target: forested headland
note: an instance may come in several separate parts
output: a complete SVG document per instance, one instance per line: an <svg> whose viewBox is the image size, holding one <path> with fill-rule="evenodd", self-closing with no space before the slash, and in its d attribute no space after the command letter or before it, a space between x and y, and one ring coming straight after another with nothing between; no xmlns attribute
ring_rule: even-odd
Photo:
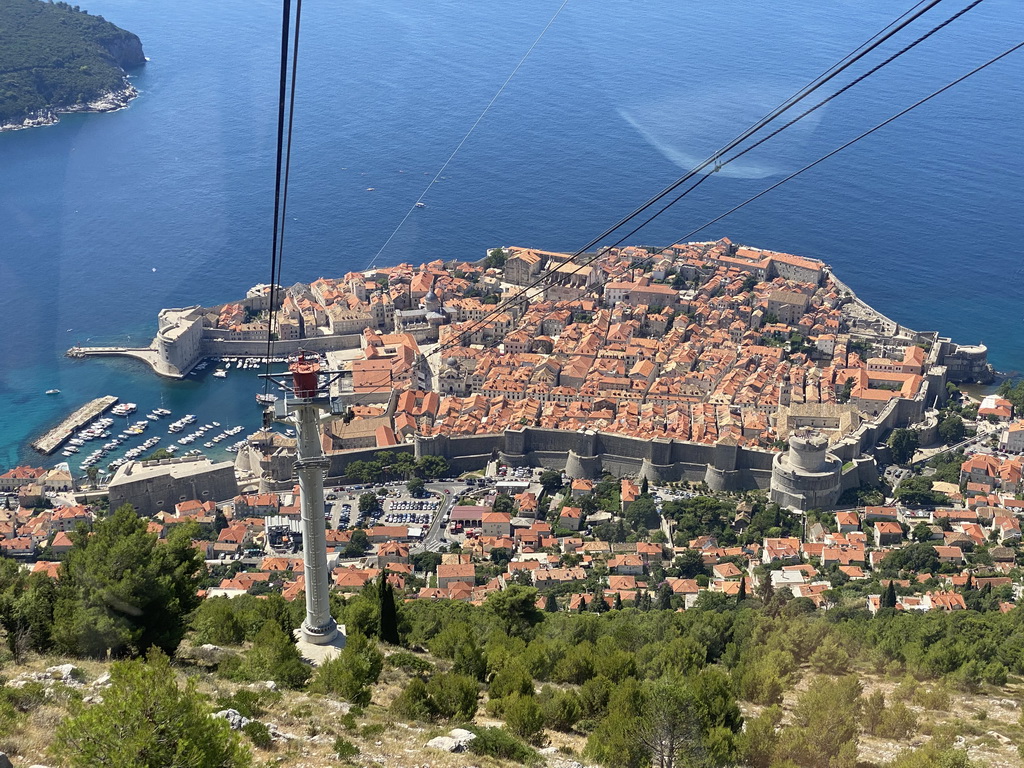
<svg viewBox="0 0 1024 768"><path fill-rule="evenodd" d="M140 40L136 35L68 3L37 0L0 0L0 128L55 122L56 113L74 111L104 111L122 107L136 93L126 79L125 70L143 64L145 60Z"/></svg>

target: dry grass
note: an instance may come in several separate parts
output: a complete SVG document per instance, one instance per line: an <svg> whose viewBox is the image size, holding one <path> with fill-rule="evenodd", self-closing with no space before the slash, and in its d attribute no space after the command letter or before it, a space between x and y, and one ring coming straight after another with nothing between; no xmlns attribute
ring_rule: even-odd
<svg viewBox="0 0 1024 768"><path fill-rule="evenodd" d="M373 703L361 712L348 713L348 705L330 698L297 691L283 691L279 700L270 702L260 721L283 735L268 749L253 748L254 765L264 768L316 768L343 765L334 752L335 739L341 737L356 746L360 753L348 763L355 766L399 768L500 768L509 764L473 754L453 754L425 748L426 741L448 732L449 727L397 721L389 711L389 706L409 682L408 672L386 666L373 693ZM1013 678L1008 685L999 691L975 695L951 691L949 711L926 710L912 701L907 704L918 715L919 731L905 743L863 735L859 742L860 760L880 765L892 759L903 749L924 745L935 733L950 733L960 737L971 759L992 768L1013 768L1021 764L1015 745L1024 741L1024 729L1019 722L1024 698L1024 683ZM11 756L16 765L52 764L46 751L60 722L67 716L67 702L73 691L55 696L23 717L11 733L0 735L0 750ZM72 663L82 671L87 685L108 670L107 663L53 658L30 657L23 665L8 665L4 670L7 680L62 663ZM198 689L213 702L247 686L222 680L196 667L179 667L178 675L196 680ZM559 750L558 758L579 760L586 743L585 735L548 732L548 746ZM866 695L880 689L890 703L901 679L857 670ZM795 687L786 694L783 705L788 720L797 697L814 675L805 670ZM499 726L503 723L486 714L483 701L475 723L485 726ZM762 708L741 702L744 715L755 716Z"/></svg>
<svg viewBox="0 0 1024 768"><path fill-rule="evenodd" d="M967 751L971 760L989 768L1020 768L1022 763L1016 745L1024 743L1024 730L1019 721L1024 711L1024 685L1018 678L1012 678L1004 688L972 694L949 689L949 711L927 709L911 701L904 702L918 717L918 732L905 741L879 738L863 733L858 740L859 760L881 765L894 759L901 751L918 747L928 742L937 733L962 738L956 744ZM861 668L855 670L866 696L878 691L884 692L887 705L894 701L894 692L904 678L877 674ZM783 701L784 723L790 722L796 700L816 675L808 669L803 669L796 685L785 694ZM765 708L745 702L740 702L744 716L755 716ZM937 684L932 682L919 683L922 689L934 689Z"/></svg>

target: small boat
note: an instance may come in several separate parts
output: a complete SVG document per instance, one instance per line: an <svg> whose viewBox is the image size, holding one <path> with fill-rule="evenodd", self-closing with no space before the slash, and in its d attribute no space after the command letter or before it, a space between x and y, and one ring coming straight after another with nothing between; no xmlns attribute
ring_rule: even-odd
<svg viewBox="0 0 1024 768"><path fill-rule="evenodd" d="M45 394L50 395L60 394L62 390L56 389L50 389L45 392Z"/></svg>
<svg viewBox="0 0 1024 768"><path fill-rule="evenodd" d="M255 396L257 404L262 405L269 405L275 403L278 399L277 395L269 394L257 394Z"/></svg>
<svg viewBox="0 0 1024 768"><path fill-rule="evenodd" d="M416 208L425 208L426 204L422 202L416 202L415 205Z"/></svg>
<svg viewBox="0 0 1024 768"><path fill-rule="evenodd" d="M220 378L227 378L227 372L223 369L219 369L213 372L212 376Z"/></svg>

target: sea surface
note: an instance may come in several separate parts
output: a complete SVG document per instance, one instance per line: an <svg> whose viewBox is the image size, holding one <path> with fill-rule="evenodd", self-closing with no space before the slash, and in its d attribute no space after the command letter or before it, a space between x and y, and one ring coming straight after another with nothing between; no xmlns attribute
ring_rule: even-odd
<svg viewBox="0 0 1024 768"><path fill-rule="evenodd" d="M121 113L65 116L57 126L0 134L0 286L4 295L0 354L0 467L39 459L26 443L86 400L105 394L209 421L257 426L255 372L234 370L223 380L204 375L179 382L160 380L141 364L112 359L68 360L63 354L72 344L147 343L160 307L228 301L269 278L280 11L270 0L93 1L86 8L139 35L150 62L133 76L141 96ZM517 73L377 261L383 264L481 256L490 246L523 245L552 250L578 249L912 5L912 0L691 0L569 0ZM1024 53L1018 53L693 238L731 237L734 241L824 259L867 301L903 324L989 345L991 361L1002 371L1024 371ZM286 285L366 267L561 5L563 0L473 3L462 0L352 0L344 3L305 3L302 25L293 160L283 272ZM988 0L782 137L720 173L628 242L665 245L1024 37L1024 8L1018 0ZM923 18L937 23L967 2L943 3Z"/></svg>

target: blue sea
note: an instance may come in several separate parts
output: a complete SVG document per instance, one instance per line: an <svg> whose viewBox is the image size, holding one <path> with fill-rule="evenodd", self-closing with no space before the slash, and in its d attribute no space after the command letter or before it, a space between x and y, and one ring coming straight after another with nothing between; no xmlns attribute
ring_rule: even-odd
<svg viewBox="0 0 1024 768"><path fill-rule="evenodd" d="M459 0L351 0L345 3L306 3L302 25L292 172L283 269L285 284L365 268L424 189L426 207L414 211L377 260L384 264L482 256L488 247L517 244L552 250L576 250L912 5L912 0L691 0L570 0L435 184L430 181L563 2L470 3ZM0 357L0 467L38 459L26 443L83 401L104 394L222 424L257 425L255 373L233 370L227 379L160 380L139 364L112 360L74 361L62 356L73 343L146 343L161 307L226 301L269 279L280 11L270 0L175 0L96 0L85 7L140 35L150 62L133 76L141 95L124 112L64 117L57 126L0 134L0 284L5 298ZM1002 371L1024 370L1024 130L1024 53L1018 53L693 238L721 238L823 259L864 298L901 323L989 345L991 361ZM1024 37L1024 9L1017 0L989 0L800 125L712 178L630 242L666 244ZM943 4L924 18L936 23L962 4Z"/></svg>

